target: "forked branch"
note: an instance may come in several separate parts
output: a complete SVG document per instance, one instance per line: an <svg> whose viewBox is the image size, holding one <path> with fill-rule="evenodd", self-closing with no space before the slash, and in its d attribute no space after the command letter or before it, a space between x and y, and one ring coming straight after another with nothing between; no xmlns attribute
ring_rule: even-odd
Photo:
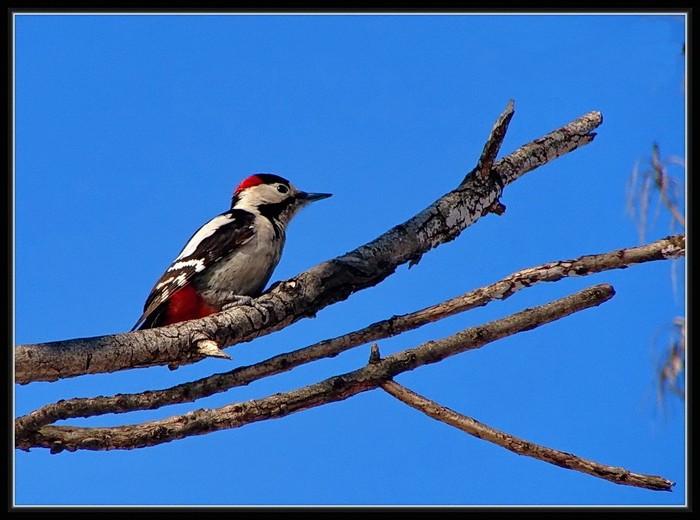
<svg viewBox="0 0 700 520"><path fill-rule="evenodd" d="M380 321L356 331L273 357L251 366L242 366L230 371L213 375L166 389L104 397L66 399L43 407L17 419L15 423L16 435L21 437L27 432L58 421L73 418L154 409L169 405L190 402L248 384L256 380L291 370L301 365L325 358L333 357L349 349L371 342L394 336L453 315L499 300L506 299L522 289L543 282L554 282L569 276L584 276L612 269L621 269L640 263L681 257L685 251L685 235L678 235L637 247L616 250L606 253L584 256L576 259L552 262L516 272L499 281L438 304L407 314Z"/></svg>
<svg viewBox="0 0 700 520"><path fill-rule="evenodd" d="M279 330L302 318L312 316L325 307L345 299L355 292L376 285L405 263L416 262L424 253L441 244L452 240L484 214L502 210L498 202L503 188L529 172L563 155L590 143L595 137L593 130L603 122L600 112L591 112L560 128L523 146L499 161L495 161L486 180L477 167L453 190L412 218L388 231L376 239L344 255L322 263L295 277L279 284L257 299L257 306L242 306L205 318L144 331L31 345L18 345L15 350L15 381L22 384L37 381L50 381L87 374L102 373L149 366L186 364L202 359L202 354L192 347L192 338L207 337L220 346L230 346ZM499 119L479 163L482 170L497 150L513 111L510 104Z"/></svg>
<svg viewBox="0 0 700 520"><path fill-rule="evenodd" d="M200 409L185 414L139 424L109 427L54 426L57 420L149 409L195 400L326 357L332 357L345 350L400 333L511 295L536 283L556 281L569 276L581 276L640 263L685 255L685 235L673 236L643 246L550 263L517 272L500 281L431 307L378 322L361 330L274 357L263 362L162 390L103 397L70 399L47 405L15 420L15 447L27 450L34 447L48 448L52 451L134 449L280 417L339 400L380 387L395 397L435 418L518 453L618 483L656 490L670 490L674 483L664 479L590 461L571 454L539 446L491 428L418 395L392 381L396 375L487 344L510 335L523 332L609 300L615 293L610 285L595 286L565 298L393 354L383 360L374 346L367 366L293 391L212 409ZM488 213L502 214L505 208L499 201L503 188L530 171L595 139L594 129L603 121L599 112L590 113L496 161L496 157L514 112L511 101L494 125L475 168L455 188L409 220L347 254L325 262L289 280L280 283L256 300L255 306L242 306L202 319L144 331L15 347L15 377L18 384L167 364L171 366L195 362L207 355L229 357L219 349L277 331L358 291L378 284L403 264L415 264L425 252L457 237L464 229ZM196 347L203 344L210 346L208 352Z"/></svg>
<svg viewBox="0 0 700 520"><path fill-rule="evenodd" d="M608 285L598 285L539 307L528 309L484 325L466 329L442 340L430 341L412 349L408 349L379 360L374 360L358 370L332 377L318 383L288 392L213 409L201 409L181 415L135 425L112 427L45 426L33 431L24 431L24 436L15 439L17 448L26 449L34 447L50 448L54 452L82 449L94 450L130 449L157 445L190 436L239 427L253 422L286 416L292 413L348 398L359 393L373 389L397 375L424 365L435 363L462 352L479 348L496 340L543 325L587 308L599 305L614 296L614 289Z"/></svg>

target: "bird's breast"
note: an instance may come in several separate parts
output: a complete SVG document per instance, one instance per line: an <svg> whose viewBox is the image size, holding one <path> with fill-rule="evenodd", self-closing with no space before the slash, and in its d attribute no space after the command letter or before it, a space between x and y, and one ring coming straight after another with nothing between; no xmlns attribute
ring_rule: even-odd
<svg viewBox="0 0 700 520"><path fill-rule="evenodd" d="M199 291L207 302L214 305L220 305L230 298L231 294L251 296L257 296L263 291L280 259L284 242L284 235L279 237L275 235L272 225L263 223L253 237L244 244L236 248L209 268L199 274L195 283Z"/></svg>

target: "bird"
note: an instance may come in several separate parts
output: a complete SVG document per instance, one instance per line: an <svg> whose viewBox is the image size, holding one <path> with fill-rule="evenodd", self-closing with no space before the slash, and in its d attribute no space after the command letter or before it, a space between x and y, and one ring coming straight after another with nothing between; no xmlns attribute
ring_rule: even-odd
<svg viewBox="0 0 700 520"><path fill-rule="evenodd" d="M243 303L249 303L263 291L280 260L285 243L287 226L300 209L313 202L330 197L331 193L309 193L298 189L287 179L272 173L256 173L245 178L234 190L229 210L214 217L199 228L186 243L178 255L154 285L145 302L142 314L131 330L143 330L204 317Z"/></svg>

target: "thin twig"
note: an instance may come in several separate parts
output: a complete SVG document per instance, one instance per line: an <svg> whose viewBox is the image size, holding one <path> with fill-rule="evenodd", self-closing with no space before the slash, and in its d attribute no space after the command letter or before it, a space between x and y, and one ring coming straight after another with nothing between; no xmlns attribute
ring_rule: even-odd
<svg viewBox="0 0 700 520"><path fill-rule="evenodd" d="M381 384L381 388L402 402L424 413L434 419L457 428L477 438L486 440L520 455L532 457L545 462L584 473L619 484L645 488L658 491L670 491L675 483L659 476L635 473L623 468L611 466L584 459L570 453L560 451L533 443L488 426L470 417L462 415L448 408L417 394L393 381L387 381Z"/></svg>
<svg viewBox="0 0 700 520"><path fill-rule="evenodd" d="M652 160L651 164L654 178L657 189L662 200L671 214L673 219L675 219L682 228L685 229L685 218L681 214L677 204L671 200L669 193L670 187L673 179L670 176L660 157L659 147L655 142L652 152Z"/></svg>

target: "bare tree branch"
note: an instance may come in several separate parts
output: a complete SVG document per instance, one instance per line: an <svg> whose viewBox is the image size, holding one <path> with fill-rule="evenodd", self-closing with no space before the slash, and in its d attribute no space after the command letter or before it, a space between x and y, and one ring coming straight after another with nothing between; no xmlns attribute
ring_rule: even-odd
<svg viewBox="0 0 700 520"><path fill-rule="evenodd" d="M685 389L686 355L686 341L687 333L685 317L676 317L670 325L670 330L668 334L668 344L660 346L661 352L661 359L658 363L657 370L657 406L662 409L666 395L670 392L681 399L685 399L686 395Z"/></svg>
<svg viewBox="0 0 700 520"><path fill-rule="evenodd" d="M387 381L381 384L381 388L404 403L439 421L457 428L480 439L486 440L520 455L532 457L545 462L584 473L619 484L645 488L657 491L670 491L675 483L659 476L639 474L620 467L611 466L584 459L569 453L545 447L511 435L491 427L472 418L460 414L448 408L417 394L393 381Z"/></svg>
<svg viewBox="0 0 700 520"><path fill-rule="evenodd" d="M373 389L400 373L428 364L436 363L461 352L478 348L507 336L535 328L587 308L599 305L614 296L614 289L608 285L598 285L539 307L528 309L484 325L466 329L442 340L430 341L412 349L408 349L379 360L374 359L363 368L327 379L318 383L295 390L241 403L235 403L216 409L201 409L182 415L136 425L109 427L44 426L34 431L21 431L22 436L15 435L16 447L26 450L33 447L50 448L53 453L68 450L86 449L93 450L130 449L155 445L190 436L243 426L250 423L279 417L327 403L346 399L361 392Z"/></svg>
<svg viewBox="0 0 700 520"><path fill-rule="evenodd" d="M280 283L256 300L257 306L241 306L209 317L160 328L121 334L29 345L18 345L15 349L15 381L22 384L34 381L51 381L81 375L168 364L172 366L194 362L202 358L202 353L192 347L193 339L207 338L219 345L228 346L279 330L302 318L312 316L324 307L345 299L355 292L375 285L393 273L398 266L408 262L415 262L427 251L458 236L462 230L490 211L498 212L498 202L503 186L510 184L528 172L556 158L591 142L596 135L592 131L603 122L600 112L591 112L541 138L525 145L494 164L486 181L475 170L464 179L460 185L411 219L393 228L373 241L342 256L322 263L293 278ZM503 124L507 116L502 116L498 123Z"/></svg>
<svg viewBox="0 0 700 520"><path fill-rule="evenodd" d="M671 215L669 226L672 230L678 227L685 229L686 225L684 213L685 203L681 187L683 182L669 172L668 166L673 165L685 168L685 162L680 158L673 156L662 158L658 144L653 143L651 158L646 160L647 166L640 173L640 161L636 162L629 180L627 190L627 208L630 215L637 225L640 241L643 241L647 232L648 216L655 192L659 195L651 224L655 221L663 204ZM669 391L681 399L685 399L686 345L685 316L676 316L669 325L668 344L660 347L662 359L658 362L657 375L657 405L661 408ZM677 296L677 266L672 262L670 275L673 292Z"/></svg>
<svg viewBox="0 0 700 520"><path fill-rule="evenodd" d="M239 427L341 400L378 387L435 418L518 453L618 483L658 490L670 490L674 483L657 476L645 475L583 459L570 454L533 444L487 426L426 399L391 381L394 376L561 318L609 300L615 293L610 285L595 286L568 297L476 327L382 358L376 345L372 347L370 359L366 366L292 391L212 409L202 409L164 419L113 427L55 426L57 420L142 410L192 401L347 350L378 339L385 338L509 296L530 285L616 269L643 262L679 257L685 255L685 235L677 235L642 246L550 263L517 272L495 283L413 313L377 322L365 328L245 367L162 390L105 397L67 399L43 407L15 420L16 448L45 447L56 453L60 451L130 449L156 445L191 436ZM172 367L197 361L206 356L230 357L221 348L277 331L358 291L378 284L403 264L415 265L424 253L457 237L464 229L488 213L502 214L506 209L499 200L504 187L530 171L595 139L594 129L603 122L600 113L592 112L496 161L496 159L514 112L512 100L494 125L475 168L452 190L420 213L363 246L273 286L252 305L245 305L202 319L144 331L15 347L16 382L25 383L167 364Z"/></svg>
<svg viewBox="0 0 700 520"><path fill-rule="evenodd" d="M16 420L15 425L17 435L22 436L27 432L57 421L72 418L159 408L163 406L189 402L247 384L262 378L288 371L300 365L324 358L333 357L353 347L393 336L468 310L485 305L494 300L506 299L522 289L543 282L553 282L569 276L589 275L611 269L619 269L640 263L678 257L685 252L685 235L677 235L637 247L615 250L607 253L583 256L577 259L553 262L519 271L497 282L446 301L408 314L397 316L377 322L357 331L334 338L325 340L303 348L276 356L251 366L242 366L228 372L217 374L162 390L130 394L119 394L111 397L73 398L46 405Z"/></svg>
<svg viewBox="0 0 700 520"><path fill-rule="evenodd" d="M635 164L627 186L627 211L637 224L640 242L644 240L647 230L647 215L655 193L659 196L658 204L664 203L671 216L671 229L675 228L676 224L685 230L685 218L682 212L684 202L679 194L680 181L669 173L667 164L675 164L684 168L684 161L675 157L661 158L658 144L654 143L652 147L652 155L648 162L648 167L639 173L640 162Z"/></svg>
<svg viewBox="0 0 700 520"><path fill-rule="evenodd" d="M495 123L478 161L475 169L482 178L482 180L486 180L490 174L492 168L497 155L507 131L508 126L514 114L514 101L510 100L505 110L499 117Z"/></svg>

